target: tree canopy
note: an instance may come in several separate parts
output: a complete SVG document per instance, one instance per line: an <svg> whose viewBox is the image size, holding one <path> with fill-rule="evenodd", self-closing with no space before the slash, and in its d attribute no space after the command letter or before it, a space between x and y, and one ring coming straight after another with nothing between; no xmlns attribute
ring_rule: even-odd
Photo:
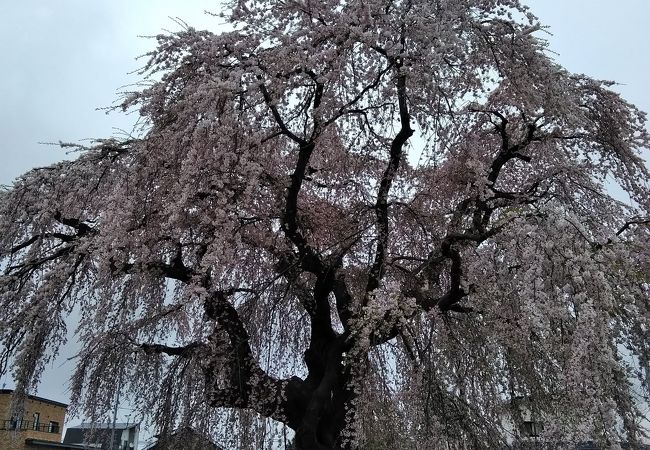
<svg viewBox="0 0 650 450"><path fill-rule="evenodd" d="M78 316L77 336L82 344L72 382L73 403L83 412L96 417L108 413L119 380L131 402L163 432L185 425L220 435L232 448L267 448L274 441L292 438L297 449L353 449L496 448L521 437L503 418L522 418L522 405L544 419L544 438L558 443L593 439L611 446L642 439L641 406L648 398L650 308L649 173L641 152L650 146L644 114L611 90L613 83L567 72L552 59L537 18L516 0L239 0L225 15L230 30L216 34L191 28L161 36L144 69L142 88L126 96L120 108L138 110L142 132L128 139L102 139L79 149L78 158L28 172L0 193L0 373L12 367L19 391L33 387L66 338L68 315Z"/></svg>

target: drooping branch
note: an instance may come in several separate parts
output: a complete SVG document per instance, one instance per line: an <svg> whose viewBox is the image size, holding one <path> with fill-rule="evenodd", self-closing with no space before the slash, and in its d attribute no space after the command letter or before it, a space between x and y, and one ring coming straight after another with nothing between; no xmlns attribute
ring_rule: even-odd
<svg viewBox="0 0 650 450"><path fill-rule="evenodd" d="M209 392L209 403L215 407L232 407L249 408L263 415L295 426L299 421L299 405L305 403L302 381L295 377L288 380L279 380L268 375L258 364L251 348L249 334L238 312L228 299L236 290L214 292L205 299L204 307L206 316L217 324L210 339L223 345L217 334L224 332L228 336L227 375L226 380L220 380L218 373L223 372L222 361L211 359L209 351L203 356L209 359L204 369ZM220 386L224 381L226 386Z"/></svg>
<svg viewBox="0 0 650 450"><path fill-rule="evenodd" d="M63 242L72 242L75 238L75 236L69 235L62 233L44 233L40 234L36 234L27 240L11 248L10 252L11 256L18 252L36 242L43 239L53 238L58 239Z"/></svg>
<svg viewBox="0 0 650 450"><path fill-rule="evenodd" d="M298 260L292 252L286 252L278 255L278 261L274 267L278 275L284 277L293 291L296 297L309 316L312 317L316 314L316 306L312 291L300 278L301 273Z"/></svg>
<svg viewBox="0 0 650 450"><path fill-rule="evenodd" d="M195 342L184 346L171 346L155 343L142 343L137 345L147 354L159 354L163 353L169 356L177 356L185 358L190 358L194 356L198 350L206 346L202 343Z"/></svg>
<svg viewBox="0 0 650 450"><path fill-rule="evenodd" d="M286 237L297 247L301 261L301 265L304 269L317 274L323 271L324 266L317 252L309 244L299 229L298 210L298 198L308 169L311 156L315 148L314 139L318 132L318 126L315 122L311 140L307 141L291 132L285 123L278 109L263 83L260 87L266 106L271 110L274 119L283 134L299 145L298 155L294 171L290 176L290 183L287 189L285 197L286 201L281 222L281 228ZM323 91L323 85L317 83L314 99L315 108L320 103Z"/></svg>
<svg viewBox="0 0 650 450"><path fill-rule="evenodd" d="M410 115L408 109L406 82L406 76L399 73L396 84L400 125L401 127L391 144L388 164L382 176L375 204L375 212L378 231L378 235L374 261L370 270L367 284L366 292L370 292L377 288L385 272L385 261L388 244L389 232L388 197L403 154L403 147L414 132L410 125ZM396 66L398 72L402 65L399 61Z"/></svg>
<svg viewBox="0 0 650 450"><path fill-rule="evenodd" d="M15 245L9 249L9 255L13 256L26 249L34 245L40 245L46 240L57 240L51 248L47 247L44 253L40 247L38 253L27 258L21 259L15 263L8 265L5 269L5 273L21 279L24 281L46 265L71 255L76 249L79 240L90 235L96 234L97 230L81 220L73 218L63 218L61 213L57 211L53 214L53 218L58 224L73 228L77 232L73 234L69 234L58 231L46 232L35 234L28 239ZM80 266L80 261L77 257L72 265L73 269L72 277L74 280L74 271Z"/></svg>
<svg viewBox="0 0 650 450"><path fill-rule="evenodd" d="M351 108L363 99L366 94L379 86L384 76L394 67L395 61L394 59L390 59L387 65L378 72L374 80L362 89L351 99L342 106L341 106L336 114L326 122L326 126L336 121L342 116L346 114L364 114L367 109L371 109L374 107L362 108ZM385 52L383 54L385 57Z"/></svg>
<svg viewBox="0 0 650 450"><path fill-rule="evenodd" d="M178 260L174 260L170 263L162 262L149 262L137 265L132 263L128 263L118 264L112 260L111 267L113 274L130 274L143 271L158 274L163 276L166 278L188 283L196 273L192 268L188 267Z"/></svg>
<svg viewBox="0 0 650 450"><path fill-rule="evenodd" d="M619 236L627 230L633 225L645 225L650 224L650 218L639 218L641 219L631 220L627 221L616 233L616 236Z"/></svg>
<svg viewBox="0 0 650 450"><path fill-rule="evenodd" d="M316 274L322 273L325 267L320 257L316 251L307 241L307 240L299 229L298 220L298 200L300 191L308 168L311 155L315 147L315 143L311 142L300 147L295 169L290 176L291 181L286 193L286 202L281 223L281 228L289 240L297 247L301 261L301 266L306 270Z"/></svg>
<svg viewBox="0 0 650 450"><path fill-rule="evenodd" d="M260 90L263 96L264 100L266 104L270 110L274 119L280 130L281 134L287 137L296 143L301 146L305 145L306 141L295 134L288 128L278 109L271 96L268 90L264 84L260 84Z"/></svg>
<svg viewBox="0 0 650 450"><path fill-rule="evenodd" d="M501 138L501 146L489 169L488 180L495 195L487 200L476 197L467 198L459 203L452 217L447 234L439 242L429 256L427 260L411 271L405 270L405 279L402 290L403 295L414 298L419 308L425 312L437 307L442 312L453 311L468 312L473 309L460 305L460 301L469 294L462 286L462 252L457 246L469 244L476 246L501 231L504 225L488 228L493 209L516 203L526 203L532 195L536 194L539 183L534 183L523 192L512 193L500 191L494 187L504 165L514 157L530 163L531 157L519 153L533 142L539 140L535 132L537 128L533 123L527 125L527 133L521 141L513 144L507 128L508 124L507 118L497 111L489 111L501 120L495 127ZM399 335L399 329L394 317L387 314L384 321L389 325L382 331L377 331L371 338L372 345L378 345ZM448 270L449 286L443 294L435 294L429 285L436 281L428 279L428 273L437 273L441 270ZM468 214L472 217L469 228L459 230ZM497 205L488 203L497 199L501 202ZM447 264L449 269L443 269Z"/></svg>
<svg viewBox="0 0 650 450"><path fill-rule="evenodd" d="M345 330L349 330L352 313L351 309L353 305L353 297L349 290L347 282L344 274L340 273L335 276L333 293L335 297L338 315L341 322Z"/></svg>
<svg viewBox="0 0 650 450"><path fill-rule="evenodd" d="M77 236L81 237L87 234L94 232L95 230L89 225L82 220L75 218L68 218L62 217L62 213L58 211L53 215L54 219L62 224L73 228L77 230Z"/></svg>
<svg viewBox="0 0 650 450"><path fill-rule="evenodd" d="M456 305L468 294L461 288L462 268L462 259L461 254L453 245L457 242L473 242L476 246L501 230L502 226L494 227L487 231L493 211L498 205L488 205L488 201L476 196L476 198L468 198L459 203L452 222L452 227L458 226L461 222L461 217L469 212L471 204L475 207L470 227L461 233L451 230L441 242L438 252L434 253L434 259L450 260L451 264L449 271L450 285L449 290L441 297L433 301L431 297L421 296L420 304L426 311L435 304L442 312L460 308ZM501 139L501 147L490 167L487 178L490 187L495 193L494 197L488 200L500 199L502 203L499 207L515 203L526 202L537 190L539 183L535 183L523 193L511 193L499 191L495 186L502 169L507 162L514 158L520 159L526 162L531 162L530 156L519 153L532 143L540 139L536 134L537 127L534 122L526 123L526 135L521 141L515 144L511 144L511 137L508 132L508 119L498 111L485 111L498 117L500 121L494 126ZM426 264L431 265L431 257Z"/></svg>
<svg viewBox="0 0 650 450"><path fill-rule="evenodd" d="M69 245L58 249L52 253L47 255L26 261L25 261L9 266L5 269L5 273L20 278L32 276L34 272L42 268L46 263L58 260L71 254L75 248L74 245Z"/></svg>
<svg viewBox="0 0 650 450"><path fill-rule="evenodd" d="M536 125L533 123L526 124L527 131L525 137L522 141L512 145L510 143L510 137L507 130L509 122L505 116L495 111L492 112L500 117L500 123L496 124L495 127L501 138L501 149L492 163L487 178L491 185L495 186L498 177L503 166L510 160L514 158L520 159L526 162L530 162L530 157L519 152L523 150L534 141L539 140L535 133L537 129Z"/></svg>

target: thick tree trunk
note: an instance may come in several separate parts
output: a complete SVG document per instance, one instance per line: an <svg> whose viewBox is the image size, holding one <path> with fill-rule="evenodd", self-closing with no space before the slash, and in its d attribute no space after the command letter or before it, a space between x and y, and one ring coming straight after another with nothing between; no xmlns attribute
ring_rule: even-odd
<svg viewBox="0 0 650 450"><path fill-rule="evenodd" d="M348 393L338 389L327 393L327 397L333 397L333 401L326 401L322 403L320 400L315 400L313 407L317 411L316 415L308 414L296 430L295 447L298 450L348 450L353 448L349 442L345 442L342 436L345 425L346 406L351 404L341 399L345 397L349 397Z"/></svg>
<svg viewBox="0 0 650 450"><path fill-rule="evenodd" d="M304 410L298 420L294 429L296 433L295 444L295 450L348 450L353 448L351 444L343 439L342 433L346 424L346 413L349 414L353 406L354 392L351 386L352 378L349 368L344 365L340 342L338 340L331 343L321 355L305 354L306 358L321 357L324 364L322 376L316 377L311 374L305 381L309 388L310 393Z"/></svg>

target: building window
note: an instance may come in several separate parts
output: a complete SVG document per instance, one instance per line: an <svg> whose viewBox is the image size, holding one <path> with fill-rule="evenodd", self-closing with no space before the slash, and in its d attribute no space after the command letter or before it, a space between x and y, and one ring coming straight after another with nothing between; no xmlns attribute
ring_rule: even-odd
<svg viewBox="0 0 650 450"><path fill-rule="evenodd" d="M524 421L521 426L520 429L522 436L527 437L539 437L543 429L543 424L539 422L529 421Z"/></svg>
<svg viewBox="0 0 650 450"><path fill-rule="evenodd" d="M55 421L50 421L48 427L48 432L51 433L59 433L59 423Z"/></svg>
<svg viewBox="0 0 650 450"><path fill-rule="evenodd" d="M36 412L34 413L33 414L33 422L32 426L33 430L37 431L39 430L40 420L40 413Z"/></svg>
<svg viewBox="0 0 650 450"><path fill-rule="evenodd" d="M24 424L26 427L27 423L28 422L23 422L23 419L21 418L12 417L10 420L9 426L9 430L24 429Z"/></svg>

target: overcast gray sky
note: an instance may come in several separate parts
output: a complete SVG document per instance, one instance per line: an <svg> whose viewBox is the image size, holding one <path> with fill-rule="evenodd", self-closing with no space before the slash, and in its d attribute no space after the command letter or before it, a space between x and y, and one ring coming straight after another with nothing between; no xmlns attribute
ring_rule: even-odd
<svg viewBox="0 0 650 450"><path fill-rule="evenodd" d="M142 66L144 60L136 61L135 57L149 51L156 41L137 36L158 34L165 29L179 29L170 17L180 16L195 27L214 27L218 20L202 13L206 9L219 8L216 1L126 0L95 1L83 0L0 0L0 55L0 131L2 138L0 145L0 184L6 184L25 171L35 166L49 163L66 156L60 149L37 144L41 142L75 141L95 137L105 137L117 132L112 128L124 128L129 131L135 117L118 114L107 115L95 109L110 106L116 98L120 87L138 80L137 74L127 74Z"/></svg>
<svg viewBox="0 0 650 450"><path fill-rule="evenodd" d="M104 137L118 132L113 128L130 129L134 117L103 113L95 109L111 105L120 87L138 80L137 75L127 75L141 66L134 58L150 49L155 42L138 35L154 35L165 29L178 29L170 17L180 17L193 26L215 28L218 19L203 15L204 9L219 10L218 2L205 0L109 0L99 1L77 0L0 0L0 49L2 56L0 75L0 157L0 184L8 184L17 176L32 167L49 163L66 156L60 149L37 144L41 142L72 141L95 137ZM646 110L650 110L650 92L647 88L650 81L650 34L648 22L650 18L650 0L620 0L615 4L609 0L527 0L553 34L549 37L553 49L559 53L557 59L569 70L623 83L618 88L626 97Z"/></svg>
<svg viewBox="0 0 650 450"><path fill-rule="evenodd" d="M216 12L219 8L217 1L197 0L95 0L0 0L0 129L0 184L9 184L16 177L32 167L44 165L65 157L63 150L38 144L42 142L73 141L116 134L116 129L130 130L134 117L113 113L108 115L95 109L112 105L121 86L137 81L137 75L127 75L142 66L134 58L152 48L154 40L137 37L141 35L154 35L165 29L179 29L169 17L179 17L196 28L216 28L219 20L203 14L205 8ZM527 2L553 35L548 37L560 63L572 71L622 83L617 89L629 100L646 110L650 110L650 0L620 0L615 4L610 0L528 0ZM71 370L71 363L60 359L48 372L38 394L60 401L67 401L66 380ZM6 377L2 382L12 385Z"/></svg>

